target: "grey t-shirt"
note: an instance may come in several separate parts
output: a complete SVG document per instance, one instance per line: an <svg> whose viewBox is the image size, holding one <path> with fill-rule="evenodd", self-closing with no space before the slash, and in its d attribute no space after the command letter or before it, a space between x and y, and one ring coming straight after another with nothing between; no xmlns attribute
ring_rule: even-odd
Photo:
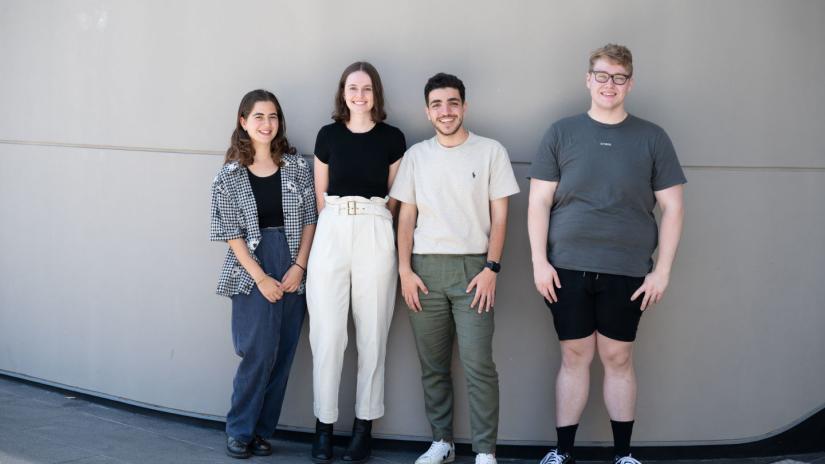
<svg viewBox="0 0 825 464"><path fill-rule="evenodd" d="M545 134L529 172L529 178L558 182L551 211L548 239L548 257L553 266L574 270L642 277L652 270L652 255L658 243L658 229L653 212L656 202L654 192L687 182L669 137L659 126L631 115L619 124L609 125L596 122L585 113L555 122Z"/></svg>

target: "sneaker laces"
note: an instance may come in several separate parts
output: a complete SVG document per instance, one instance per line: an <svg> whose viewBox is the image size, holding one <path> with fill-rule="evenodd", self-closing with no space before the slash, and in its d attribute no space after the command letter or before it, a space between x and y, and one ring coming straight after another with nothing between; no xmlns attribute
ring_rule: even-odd
<svg viewBox="0 0 825 464"><path fill-rule="evenodd" d="M641 464L641 462L637 460L630 455L625 456L617 458L614 462L614 464Z"/></svg>
<svg viewBox="0 0 825 464"><path fill-rule="evenodd" d="M478 464L495 464L496 460L493 454L487 453L478 453L476 456L475 463Z"/></svg>
<svg viewBox="0 0 825 464"><path fill-rule="evenodd" d="M553 449L549 452L548 452L540 462L540 464L563 464L565 459L567 458L567 454L558 454L557 449Z"/></svg>
<svg viewBox="0 0 825 464"><path fill-rule="evenodd" d="M450 444L442 440L436 442L432 442L431 445L427 451L418 458L437 458L442 459L445 455L449 455L451 448Z"/></svg>

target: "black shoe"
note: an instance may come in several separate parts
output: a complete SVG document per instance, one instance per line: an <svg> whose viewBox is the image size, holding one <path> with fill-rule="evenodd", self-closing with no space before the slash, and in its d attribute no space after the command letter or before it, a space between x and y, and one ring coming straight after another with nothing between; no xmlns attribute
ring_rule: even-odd
<svg viewBox="0 0 825 464"><path fill-rule="evenodd" d="M238 459L245 459L250 458L252 454L247 444L228 436L227 438L226 453L230 457Z"/></svg>
<svg viewBox="0 0 825 464"><path fill-rule="evenodd" d="M333 424L326 424L316 419L316 430L312 448L312 461L319 464L325 464L331 462L333 458Z"/></svg>
<svg viewBox="0 0 825 464"><path fill-rule="evenodd" d="M251 453L256 456L268 456L273 453L273 449L270 443L262 437L258 435L256 435L252 442L248 446Z"/></svg>
<svg viewBox="0 0 825 464"><path fill-rule="evenodd" d="M371 454L371 428L372 422L369 420L356 419L354 420L352 438L342 460L346 462L355 463L360 463L369 459Z"/></svg>

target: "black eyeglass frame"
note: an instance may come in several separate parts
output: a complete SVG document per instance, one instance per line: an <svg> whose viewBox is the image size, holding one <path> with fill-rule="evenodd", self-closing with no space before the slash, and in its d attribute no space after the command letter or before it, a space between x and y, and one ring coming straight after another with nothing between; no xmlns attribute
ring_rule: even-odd
<svg viewBox="0 0 825 464"><path fill-rule="evenodd" d="M615 74L611 74L604 71L597 71L592 69L588 72L592 73L595 81L599 83L606 83L611 80L616 85L622 86L626 84L632 77L632 75L623 74L619 73ZM601 82L596 76L598 74L603 74L608 76L608 78ZM623 77L625 78L624 82L620 83L616 82L615 77Z"/></svg>

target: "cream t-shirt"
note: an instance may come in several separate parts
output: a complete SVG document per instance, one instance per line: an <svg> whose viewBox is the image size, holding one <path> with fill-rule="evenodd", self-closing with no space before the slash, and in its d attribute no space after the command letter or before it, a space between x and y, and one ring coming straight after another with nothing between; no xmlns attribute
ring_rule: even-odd
<svg viewBox="0 0 825 464"><path fill-rule="evenodd" d="M487 252L491 225L490 216L490 201L516 194L519 190L506 149L497 141L470 133L468 139L458 147L446 148L439 144L436 137L415 144L405 153L390 193L396 200L417 205L418 215L414 236L413 254L483 254Z"/></svg>

